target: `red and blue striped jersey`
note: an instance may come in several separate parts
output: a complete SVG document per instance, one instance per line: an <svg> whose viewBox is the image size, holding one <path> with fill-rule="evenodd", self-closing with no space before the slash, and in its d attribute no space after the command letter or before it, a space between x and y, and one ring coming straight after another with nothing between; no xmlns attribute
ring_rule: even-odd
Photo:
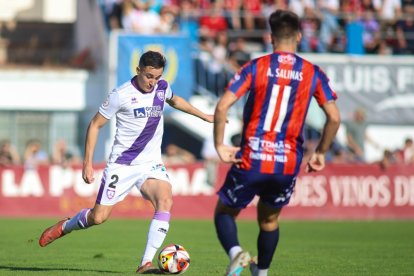
<svg viewBox="0 0 414 276"><path fill-rule="evenodd" d="M303 130L312 95L320 106L329 101L337 99L337 95L329 85L329 80L323 71L317 66L293 53L281 52L274 53L255 59L244 65L229 83L228 90L240 98L249 92L244 108L242 138L240 155L242 160L241 169L270 174L282 174L289 175L298 173L303 157Z"/></svg>

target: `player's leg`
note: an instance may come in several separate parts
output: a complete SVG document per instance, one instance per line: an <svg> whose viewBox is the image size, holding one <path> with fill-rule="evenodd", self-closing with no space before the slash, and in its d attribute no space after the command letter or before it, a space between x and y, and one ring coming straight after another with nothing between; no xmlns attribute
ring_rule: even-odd
<svg viewBox="0 0 414 276"><path fill-rule="evenodd" d="M257 214L258 222L260 230L257 241L258 255L258 259L257 266L253 270L251 266L252 275L257 276L266 276L278 244L279 238L279 229L278 218L282 208L275 208L268 205L259 200L257 208ZM254 266L256 264L251 264Z"/></svg>
<svg viewBox="0 0 414 276"><path fill-rule="evenodd" d="M39 245L43 247L46 246L54 241L75 230L87 229L91 226L103 223L109 216L111 212L113 206L105 206L97 204L93 209L86 208L79 211L76 215L71 218L67 218L58 222L54 225L46 229L42 234L39 240Z"/></svg>
<svg viewBox="0 0 414 276"><path fill-rule="evenodd" d="M239 242L237 232L236 218L240 211L247 206L255 196L254 180L255 176L234 166L233 166L228 173L225 181L218 193L219 197L214 214L214 220L216 232L219 240L223 248L230 258L230 263L227 268L226 275L239 275L246 265L247 266L250 259L250 256L248 252L243 250Z"/></svg>
<svg viewBox="0 0 414 276"><path fill-rule="evenodd" d="M288 204L294 188L296 179L296 176L292 175L266 175L262 180L267 184L262 186L265 187L259 192L260 199L257 206L257 218L260 230L257 241L258 257L257 265L254 263L252 264L255 269L252 270L254 276L266 276L278 244L279 238L279 226L278 219L283 207Z"/></svg>
<svg viewBox="0 0 414 276"><path fill-rule="evenodd" d="M148 231L147 243L141 262L140 266L136 272L140 272L140 268L151 264L154 257L157 251L161 246L164 241L169 229L170 213L173 204L171 184L168 181L159 179L149 178L141 186L140 190L144 198L150 201L154 207L155 212Z"/></svg>
<svg viewBox="0 0 414 276"><path fill-rule="evenodd" d="M227 268L225 275L240 275L242 271L248 264L250 260L250 256L248 252L243 250L239 242L237 233L236 216L240 213L241 209L232 208L225 205L219 200L218 200L215 211L214 218L215 226L217 235L220 242L225 251L228 255L230 259L230 262Z"/></svg>

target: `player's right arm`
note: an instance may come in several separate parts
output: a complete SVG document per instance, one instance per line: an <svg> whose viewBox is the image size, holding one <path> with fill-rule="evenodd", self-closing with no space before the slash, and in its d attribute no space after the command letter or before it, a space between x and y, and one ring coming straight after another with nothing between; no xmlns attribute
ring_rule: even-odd
<svg viewBox="0 0 414 276"><path fill-rule="evenodd" d="M227 145L224 144L224 137L225 127L227 120L227 113L230 108L238 99L231 91L227 90L224 94L219 100L216 107L214 115L214 144L217 152L220 158L223 162L230 163L239 163L242 161L236 158L236 154L240 148Z"/></svg>
<svg viewBox="0 0 414 276"><path fill-rule="evenodd" d="M84 157L83 166L82 176L84 181L89 184L95 181L94 175L93 164L93 155L97 140L100 128L106 124L108 120L104 116L97 112L90 122L87 131L85 145L85 153Z"/></svg>

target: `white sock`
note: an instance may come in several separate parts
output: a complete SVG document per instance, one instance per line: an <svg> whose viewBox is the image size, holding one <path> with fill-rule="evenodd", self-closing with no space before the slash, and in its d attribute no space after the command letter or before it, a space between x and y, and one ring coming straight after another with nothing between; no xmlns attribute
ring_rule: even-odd
<svg viewBox="0 0 414 276"><path fill-rule="evenodd" d="M239 246L235 246L233 247L229 250L229 254L230 260L233 260L237 254L241 252L242 250L243 249Z"/></svg>
<svg viewBox="0 0 414 276"><path fill-rule="evenodd" d="M83 209L73 217L69 220L64 223L62 227L63 233L67 234L74 230L85 229L89 227L87 220L88 215L91 209L87 208Z"/></svg>
<svg viewBox="0 0 414 276"><path fill-rule="evenodd" d="M258 271L257 276L267 276L268 274L268 269L258 269Z"/></svg>
<svg viewBox="0 0 414 276"><path fill-rule="evenodd" d="M153 259L157 251L161 246L167 234L169 227L169 221L158 220L156 219L152 219L149 229L146 248L143 257L141 261L141 265L145 264L147 262L152 262Z"/></svg>

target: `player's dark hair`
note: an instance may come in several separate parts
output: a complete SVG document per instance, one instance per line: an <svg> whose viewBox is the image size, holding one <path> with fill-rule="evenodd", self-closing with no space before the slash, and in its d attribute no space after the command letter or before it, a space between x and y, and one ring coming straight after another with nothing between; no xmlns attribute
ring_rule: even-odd
<svg viewBox="0 0 414 276"><path fill-rule="evenodd" d="M165 68L166 64L166 59L161 53L154 51L146 51L140 58L139 63L139 67L142 68L149 66L153 67L157 69L161 68Z"/></svg>
<svg viewBox="0 0 414 276"><path fill-rule="evenodd" d="M296 36L300 29L300 21L298 15L293 12L285 10L277 10L271 14L268 20L273 37L278 40L291 38Z"/></svg>

